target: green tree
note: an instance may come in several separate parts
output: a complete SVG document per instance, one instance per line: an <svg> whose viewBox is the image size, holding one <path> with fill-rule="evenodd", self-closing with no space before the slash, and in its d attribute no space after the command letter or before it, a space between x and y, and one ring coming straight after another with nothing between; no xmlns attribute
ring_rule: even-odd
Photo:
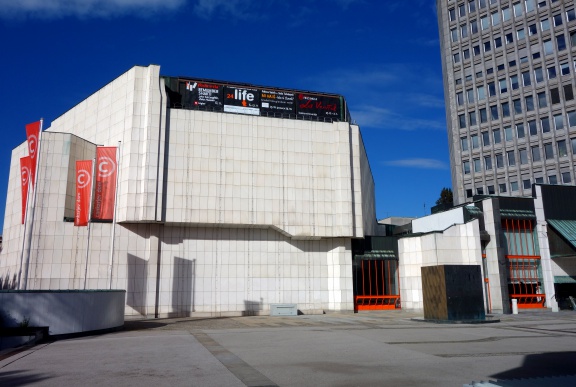
<svg viewBox="0 0 576 387"><path fill-rule="evenodd" d="M453 204L453 193L451 189L452 188L448 188L444 187L441 191L440 196L437 200L435 205L448 205L452 206Z"/></svg>

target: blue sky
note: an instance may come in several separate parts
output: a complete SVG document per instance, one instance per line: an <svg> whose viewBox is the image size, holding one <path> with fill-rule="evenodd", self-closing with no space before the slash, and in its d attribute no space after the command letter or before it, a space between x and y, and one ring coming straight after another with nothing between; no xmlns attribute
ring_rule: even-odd
<svg viewBox="0 0 576 387"><path fill-rule="evenodd" d="M347 100L352 117L360 126L375 180L377 217L424 215L434 203L443 187L451 187L438 33L434 0L309 0L305 1L263 0L0 0L0 41L1 59L0 126L3 136L0 146L0 231L3 225L11 150L25 140L24 125L44 117L44 128L49 127L50 122L134 65L160 64L162 75L196 77L342 94Z"/></svg>

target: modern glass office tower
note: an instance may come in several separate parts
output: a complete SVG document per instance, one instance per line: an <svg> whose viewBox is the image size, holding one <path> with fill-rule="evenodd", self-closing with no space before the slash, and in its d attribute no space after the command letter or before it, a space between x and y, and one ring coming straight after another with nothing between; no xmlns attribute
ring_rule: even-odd
<svg viewBox="0 0 576 387"><path fill-rule="evenodd" d="M439 25L452 178L455 204L463 203L474 195L490 194L517 196L531 195L533 183L574 185L576 148L576 101L574 97L576 66L576 17L575 2L566 0L436 0Z"/></svg>

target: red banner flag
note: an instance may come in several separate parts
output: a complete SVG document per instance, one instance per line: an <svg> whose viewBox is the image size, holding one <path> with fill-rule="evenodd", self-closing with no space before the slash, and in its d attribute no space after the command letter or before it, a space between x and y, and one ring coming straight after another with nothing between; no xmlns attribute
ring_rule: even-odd
<svg viewBox="0 0 576 387"><path fill-rule="evenodd" d="M74 226L87 226L89 220L90 204L92 185L92 160L82 160L80 161L76 161L76 190L75 211Z"/></svg>
<svg viewBox="0 0 576 387"><path fill-rule="evenodd" d="M22 205L22 219L21 221L23 225L25 223L25 219L27 204L29 184L33 177L31 169L31 159L29 155L20 159L21 183Z"/></svg>
<svg viewBox="0 0 576 387"><path fill-rule="evenodd" d="M112 220L114 215L115 194L116 186L117 167L116 156L116 147L97 147L96 155L95 186L94 206L92 215L93 219L106 220Z"/></svg>
<svg viewBox="0 0 576 387"><path fill-rule="evenodd" d="M41 125L41 121L37 121L26 125L26 132L28 145L29 155L31 162L31 174L32 179L31 181L33 187L35 182L37 158L38 157L37 153L39 142L39 138Z"/></svg>

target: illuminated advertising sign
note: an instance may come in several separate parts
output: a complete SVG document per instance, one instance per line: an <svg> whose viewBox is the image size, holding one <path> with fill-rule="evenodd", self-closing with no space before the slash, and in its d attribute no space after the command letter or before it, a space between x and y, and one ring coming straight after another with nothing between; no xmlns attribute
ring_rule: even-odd
<svg viewBox="0 0 576 387"><path fill-rule="evenodd" d="M294 102L295 98L295 94L290 92L274 90L267 90L263 89L261 92L261 112L270 113L295 114L295 106Z"/></svg>
<svg viewBox="0 0 576 387"><path fill-rule="evenodd" d="M224 91L224 112L256 115L260 115L260 94L259 90L251 88L245 88L225 86Z"/></svg>
<svg viewBox="0 0 576 387"><path fill-rule="evenodd" d="M341 102L339 97L332 97L308 94L298 93L296 103L296 113L302 116L340 119L341 115Z"/></svg>

